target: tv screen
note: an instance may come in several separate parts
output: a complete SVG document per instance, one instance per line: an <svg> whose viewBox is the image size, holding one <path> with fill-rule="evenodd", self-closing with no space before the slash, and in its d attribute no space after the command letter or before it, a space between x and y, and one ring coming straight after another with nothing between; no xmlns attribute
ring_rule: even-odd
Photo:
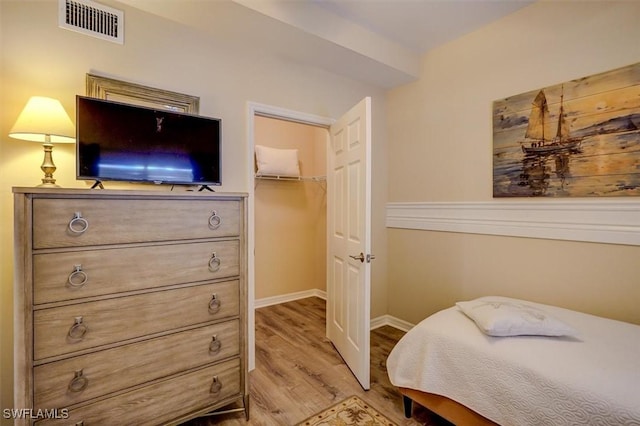
<svg viewBox="0 0 640 426"><path fill-rule="evenodd" d="M76 144L77 148L77 179L103 181L109 180L179 184L221 185L220 165L221 161L221 119L138 106L89 97L77 96Z"/></svg>

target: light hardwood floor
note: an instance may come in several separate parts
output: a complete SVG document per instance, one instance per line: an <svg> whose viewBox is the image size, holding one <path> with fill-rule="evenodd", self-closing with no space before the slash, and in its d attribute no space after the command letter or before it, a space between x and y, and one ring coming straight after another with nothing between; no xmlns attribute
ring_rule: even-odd
<svg viewBox="0 0 640 426"><path fill-rule="evenodd" d="M250 421L245 421L242 413L229 414L193 420L182 426L237 425L293 425L351 395L358 395L399 425L420 425L441 426L450 424L414 403L413 417L409 419L404 418L401 396L389 382L386 369L386 359L393 346L405 333L387 325L371 332L371 388L368 392L363 390L325 335L325 300L313 297L292 302L256 309L256 368L250 374Z"/></svg>

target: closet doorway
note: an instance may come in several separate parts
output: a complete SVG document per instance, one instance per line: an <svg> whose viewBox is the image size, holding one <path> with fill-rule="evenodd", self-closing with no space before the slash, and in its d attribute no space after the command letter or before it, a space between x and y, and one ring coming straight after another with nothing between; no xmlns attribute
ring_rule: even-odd
<svg viewBox="0 0 640 426"><path fill-rule="evenodd" d="M375 257L371 252L371 162L372 130L371 97L365 97L342 116L337 121L276 108L250 103L248 124L249 165L255 164L255 122L257 117L276 118L286 121L313 125L325 128L326 169L329 174L325 191L327 203L324 211L326 216L327 244L325 262L330 258L330 272L326 271L327 335L365 391L370 388L370 341L371 261ZM257 176L254 167L248 167L250 177L248 238L249 252L248 270L249 328L249 369L255 368L255 263L256 254L255 235L255 184ZM297 176L297 158L292 162L288 155L277 154L275 164L284 163L283 170L294 169Z"/></svg>
<svg viewBox="0 0 640 426"><path fill-rule="evenodd" d="M254 122L254 147L274 148L268 152L285 153L291 157L297 154L299 174L257 174L254 181L255 271L255 293L256 307L264 306L304 297L325 294L326 290L326 158L328 130L322 127L270 117L256 116Z"/></svg>
<svg viewBox="0 0 640 426"><path fill-rule="evenodd" d="M248 268L248 358L250 371L255 368L255 308L299 298L313 296L326 297L326 180L326 158L329 140L329 126L334 123L333 119L267 105L249 102L247 119L249 179ZM256 178L255 145L268 146L281 149L299 149L300 179Z"/></svg>

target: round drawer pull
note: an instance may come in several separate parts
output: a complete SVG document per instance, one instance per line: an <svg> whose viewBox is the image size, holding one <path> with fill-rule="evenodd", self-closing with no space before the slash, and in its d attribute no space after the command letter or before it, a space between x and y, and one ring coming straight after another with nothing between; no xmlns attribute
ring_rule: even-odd
<svg viewBox="0 0 640 426"><path fill-rule="evenodd" d="M221 307L221 303L219 299L217 298L217 294L214 293L212 296L211 300L210 300L208 308L210 313L214 314L218 312L219 311Z"/></svg>
<svg viewBox="0 0 640 426"><path fill-rule="evenodd" d="M215 252L213 252L208 264L208 267L211 272L217 272L220 268L221 264L221 260L217 256Z"/></svg>
<svg viewBox="0 0 640 426"><path fill-rule="evenodd" d="M82 340L87 332L88 328L83 322L83 317L79 316L74 318L74 323L69 329L68 333L68 337L73 340Z"/></svg>
<svg viewBox="0 0 640 426"><path fill-rule="evenodd" d="M68 227L71 232L77 234L81 234L88 230L89 225L88 221L84 218L82 216L81 212L75 212L73 219L69 222Z"/></svg>
<svg viewBox="0 0 640 426"><path fill-rule="evenodd" d="M73 287L79 288L83 286L87 283L88 279L88 275L82 270L82 265L81 264L77 265L74 265L74 271L69 275L68 280L68 284Z"/></svg>
<svg viewBox="0 0 640 426"><path fill-rule="evenodd" d="M221 343L219 339L218 341L217 335L213 335L215 336L212 336L212 340L209 347L209 352L212 354L217 354L220 352L221 348Z"/></svg>
<svg viewBox="0 0 640 426"><path fill-rule="evenodd" d="M88 385L88 381L87 377L83 375L83 369L75 371L73 379L69 382L68 389L70 392L77 393L83 391Z"/></svg>
<svg viewBox="0 0 640 426"><path fill-rule="evenodd" d="M214 394L218 394L220 391L222 387L222 384L217 375L213 377L212 386L211 384L210 392Z"/></svg>
<svg viewBox="0 0 640 426"><path fill-rule="evenodd" d="M222 221L220 216L218 216L217 211L213 210L211 215L208 221L211 229L216 229L220 226Z"/></svg>

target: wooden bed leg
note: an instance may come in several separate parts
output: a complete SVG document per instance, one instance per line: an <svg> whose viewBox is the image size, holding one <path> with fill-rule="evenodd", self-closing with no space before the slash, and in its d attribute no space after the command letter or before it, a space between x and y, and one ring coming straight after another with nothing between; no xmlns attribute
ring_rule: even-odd
<svg viewBox="0 0 640 426"><path fill-rule="evenodd" d="M406 418L411 418L412 416L412 399L404 395L403 396L403 397L404 414Z"/></svg>

